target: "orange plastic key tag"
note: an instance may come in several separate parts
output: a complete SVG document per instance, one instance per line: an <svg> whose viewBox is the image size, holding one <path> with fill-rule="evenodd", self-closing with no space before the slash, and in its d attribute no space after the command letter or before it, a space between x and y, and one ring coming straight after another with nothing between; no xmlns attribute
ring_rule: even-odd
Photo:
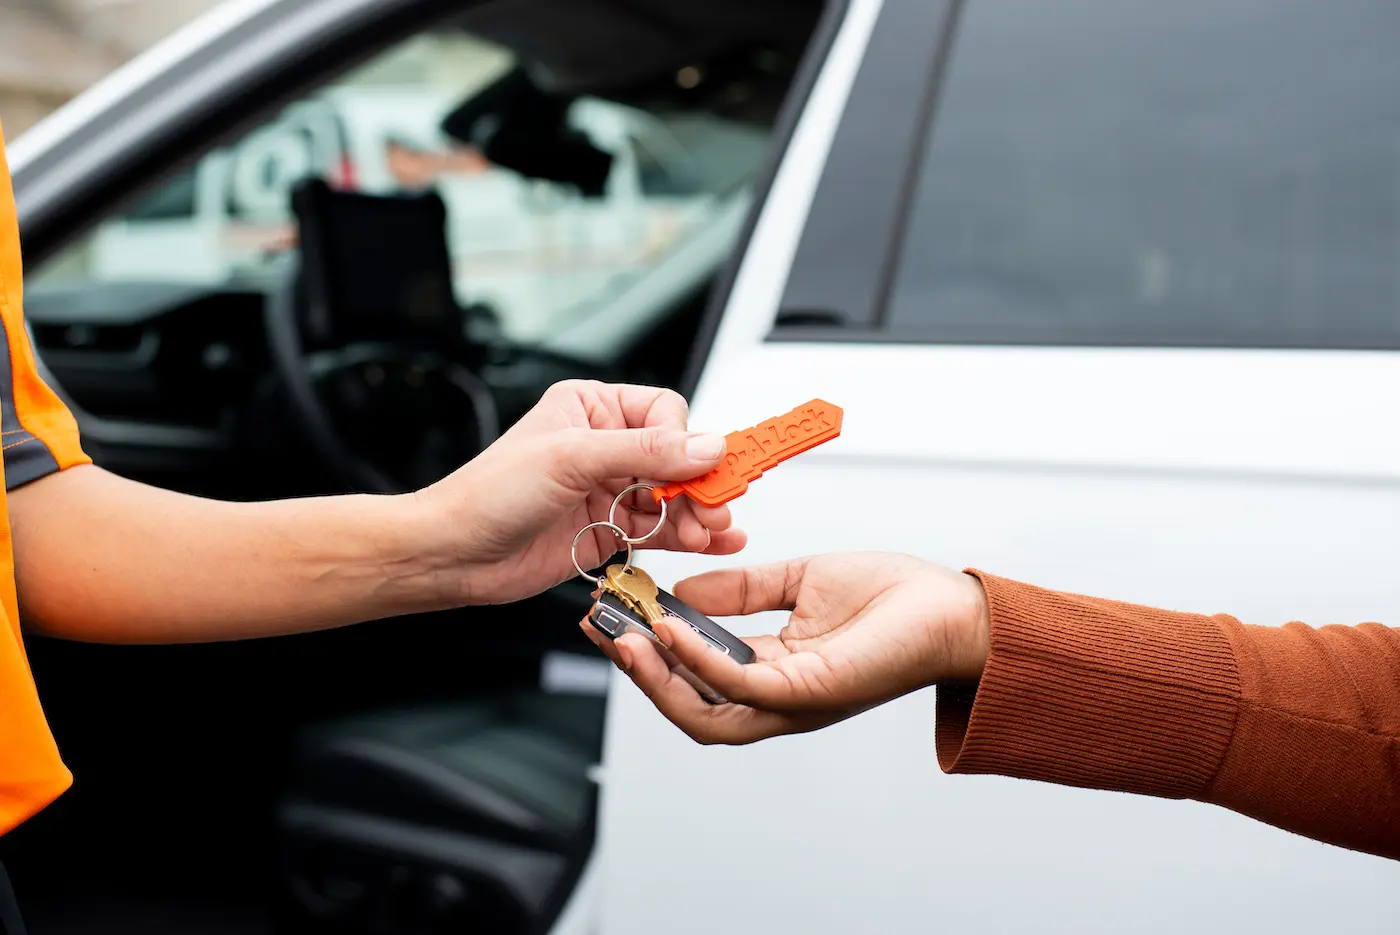
<svg viewBox="0 0 1400 935"><path fill-rule="evenodd" d="M820 399L814 399L786 413L726 436L727 448L724 462L714 470L699 477L655 488L652 492L656 502L668 501L682 494L703 505L713 507L722 505L744 494L750 482L781 462L839 436L843 418L843 409Z"/></svg>

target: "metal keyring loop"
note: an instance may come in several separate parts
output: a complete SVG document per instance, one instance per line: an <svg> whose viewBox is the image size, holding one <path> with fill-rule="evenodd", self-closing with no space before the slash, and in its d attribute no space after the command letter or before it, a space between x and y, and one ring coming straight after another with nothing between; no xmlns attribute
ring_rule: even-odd
<svg viewBox="0 0 1400 935"><path fill-rule="evenodd" d="M626 546L627 554L623 569L624 573L631 566L633 551L633 545L627 538L623 529L610 521L597 521L586 525L575 535L571 548L571 557L574 565L580 576L586 579L594 581L596 585L602 586L606 580L600 576L595 578L587 573L578 562L577 547L580 540L587 532L596 527L608 527L621 539Z"/></svg>
<svg viewBox="0 0 1400 935"><path fill-rule="evenodd" d="M667 500L659 500L660 508L660 516L654 527L645 535L634 538L623 537L623 541L630 545L639 545L649 540L659 533L665 524L667 516ZM608 514L608 522L615 527L620 528L615 514L624 497L636 490L655 490L654 485L643 483L635 483L623 489L615 498Z"/></svg>

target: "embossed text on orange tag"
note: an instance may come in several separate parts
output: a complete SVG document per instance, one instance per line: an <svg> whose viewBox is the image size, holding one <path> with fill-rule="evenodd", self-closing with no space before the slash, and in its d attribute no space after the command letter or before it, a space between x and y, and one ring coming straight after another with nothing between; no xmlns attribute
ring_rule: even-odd
<svg viewBox="0 0 1400 935"><path fill-rule="evenodd" d="M653 490L653 496L658 502L671 499L683 493L702 505L714 507L728 502L742 495L747 489L749 483L777 464L838 436L842 427L843 409L820 399L814 399L787 413L726 436L727 450L723 464L707 474L685 481L671 483Z"/></svg>

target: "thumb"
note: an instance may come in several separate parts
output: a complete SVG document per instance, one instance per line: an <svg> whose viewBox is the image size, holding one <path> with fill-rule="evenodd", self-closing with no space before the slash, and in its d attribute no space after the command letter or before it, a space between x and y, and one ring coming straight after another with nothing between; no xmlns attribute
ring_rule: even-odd
<svg viewBox="0 0 1400 935"><path fill-rule="evenodd" d="M581 490L588 490L607 479L625 477L643 477L658 480L685 480L705 474L720 464L726 451L726 438L721 435L692 433L679 429L655 427L638 429L576 429L565 433L568 437L558 451L563 460L560 476Z"/></svg>
<svg viewBox="0 0 1400 935"><path fill-rule="evenodd" d="M726 569L704 573L678 582L673 589L676 596L704 614L719 616L745 615L772 610L795 610L797 599L810 559L802 558L772 564Z"/></svg>

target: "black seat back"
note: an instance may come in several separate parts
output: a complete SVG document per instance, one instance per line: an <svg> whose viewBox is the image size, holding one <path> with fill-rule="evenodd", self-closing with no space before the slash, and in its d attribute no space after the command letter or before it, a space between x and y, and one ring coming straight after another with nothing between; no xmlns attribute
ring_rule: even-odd
<svg viewBox="0 0 1400 935"><path fill-rule="evenodd" d="M424 344L449 353L465 342L463 313L454 296L451 261L446 236L446 208L438 193L384 196L336 190L318 178L299 183L292 192L292 208L300 229L302 328L308 350L362 341L388 341Z"/></svg>

